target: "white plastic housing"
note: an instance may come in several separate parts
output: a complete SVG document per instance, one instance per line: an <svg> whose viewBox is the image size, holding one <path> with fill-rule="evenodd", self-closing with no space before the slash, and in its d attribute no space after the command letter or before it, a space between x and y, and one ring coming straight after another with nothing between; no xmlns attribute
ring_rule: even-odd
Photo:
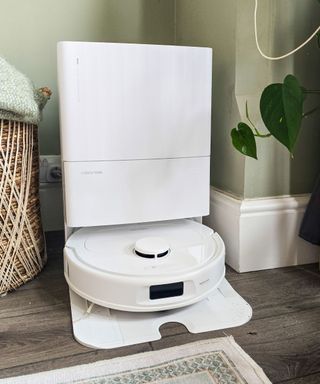
<svg viewBox="0 0 320 384"><path fill-rule="evenodd" d="M201 216L209 213L209 158L204 156L199 158L190 158L155 160L125 161L114 162L110 161L102 162L68 162L64 163L66 221L70 227L98 226L109 224L117 224L167 220L180 218Z"/></svg>
<svg viewBox="0 0 320 384"><path fill-rule="evenodd" d="M212 229L191 220L176 221L122 226L117 227L83 228L75 232L68 240L64 249L65 277L70 288L80 296L99 305L124 311L143 312L165 310L180 307L194 303L202 299L219 286L225 274L224 260L225 252L223 241ZM148 259L135 254L134 247L138 240L145 237L155 238L161 238L168 243L170 250L168 254L160 258ZM151 287L161 290L163 285L177 283L184 286L182 291L167 297L151 298Z"/></svg>
<svg viewBox="0 0 320 384"><path fill-rule="evenodd" d="M58 47L58 66L62 155L63 161L93 161L150 159L188 157L210 156L211 96L211 74L212 50L208 48L137 44L66 42L59 42Z"/></svg>
<svg viewBox="0 0 320 384"><path fill-rule="evenodd" d="M58 64L60 107L60 120L65 200L66 226L73 227L122 224L202 216L209 214L209 174L211 107L211 69L212 53L210 48L108 43L61 42L58 46Z"/></svg>

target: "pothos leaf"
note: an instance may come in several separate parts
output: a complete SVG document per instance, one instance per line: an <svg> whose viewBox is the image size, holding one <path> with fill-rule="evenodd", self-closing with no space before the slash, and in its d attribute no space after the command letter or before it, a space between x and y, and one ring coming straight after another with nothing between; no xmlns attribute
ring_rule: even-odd
<svg viewBox="0 0 320 384"><path fill-rule="evenodd" d="M288 75L284 80L283 84L279 83L269 85L264 90L261 96L260 103L260 110L262 118L266 127L275 138L288 148L288 150L292 153L298 134L300 129L303 111L303 103L304 99L303 95L303 91L299 84L298 80L292 75Z"/></svg>
<svg viewBox="0 0 320 384"><path fill-rule="evenodd" d="M238 128L233 128L231 132L232 141L233 145L238 151L247 156L257 159L257 154L256 143L254 135L250 127L246 124L242 122L240 122L237 127Z"/></svg>

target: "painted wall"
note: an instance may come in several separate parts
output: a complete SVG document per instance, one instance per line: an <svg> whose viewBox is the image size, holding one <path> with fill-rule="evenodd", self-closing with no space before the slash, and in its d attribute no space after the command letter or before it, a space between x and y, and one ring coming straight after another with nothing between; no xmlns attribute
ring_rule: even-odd
<svg viewBox="0 0 320 384"><path fill-rule="evenodd" d="M237 58L236 75L236 91L238 106L241 112L241 119L246 122L245 109L245 103L248 102L250 117L260 131L266 132L260 117L259 106L260 95L265 86L270 83L282 81L285 75L293 72L293 57L279 62L268 61L261 56L256 48L253 30L253 1L246 0L238 5L237 16L237 29L236 54ZM290 156L284 147L271 138L262 140L257 140L259 161L246 157L245 165L244 197L254 197L290 194ZM260 0L258 18L258 37L261 46L266 53L273 55L279 52L288 51L287 47L294 44L294 35L286 33L286 29L290 30L290 25L293 15L293 8L289 6L288 12L284 12L279 24L278 15L280 10L285 11L281 6L285 2L265 1ZM286 36L285 41L278 37Z"/></svg>
<svg viewBox="0 0 320 384"><path fill-rule="evenodd" d="M286 73L293 72L299 76L305 86L320 89L318 72L320 56L313 43L290 59L274 64L266 61L260 57L255 48L253 36L253 0L247 0L70 0L66 1L32 0L1 0L0 9L3 16L0 26L0 54L31 78L38 87L48 85L53 90L53 97L46 107L40 129L41 154L60 154L56 76L56 42L62 40L74 40L178 44L208 46L213 48L214 65L213 74L212 149L212 185L243 197L256 197L309 192L319 170L320 158L319 144L320 140L319 114L312 116L306 121L293 161L278 143L270 141L259 142L259 162L244 158L233 149L230 139L230 131L240 119L244 119L244 104L248 100L252 117L260 127L257 104L261 91L268 82L281 80ZM320 18L320 5L314 0L260 0L259 20L260 40L266 51L277 54L291 48L302 41L317 24ZM315 103L309 100L310 107Z"/></svg>
<svg viewBox="0 0 320 384"><path fill-rule="evenodd" d="M94 41L127 42L167 44L174 42L174 0L57 0L53 1L45 0L1 0L0 7L2 18L0 25L0 54L32 79L37 86L49 86L53 92L53 96L45 108L43 120L40 125L40 149L42 154L60 154L58 110L58 99L56 69L56 41L67 40ZM63 228L62 193L60 184L49 185L43 184L40 190L42 214L42 219L45 230L59 230Z"/></svg>
<svg viewBox="0 0 320 384"><path fill-rule="evenodd" d="M320 170L320 153L319 149L320 137L319 123L320 113L317 113L303 122L301 134L292 159L286 150L273 139L259 141L259 162L246 158L244 197L257 197L304 193L311 192L315 179ZM238 60L244 70L240 72L238 76L255 84L257 93L255 99L259 99L261 85L255 79L265 78L265 84L282 81L285 75L289 73L294 73L305 87L319 89L320 83L319 71L320 59L320 52L314 41L299 52L281 61L269 62L263 59L257 52L251 27L246 37L242 33L246 26L251 25L252 1L246 0L241 3L238 15L245 10L245 15L242 26L238 25L238 36L241 41L237 45L237 49L240 50L241 45L246 47L246 55L242 51L237 54ZM259 0L258 22L261 44L265 52L274 55L280 55L296 47L310 35L319 24L320 16L320 5L312 0L306 0L302 2L298 0L264 1ZM320 101L310 97L306 107L307 111ZM255 73L252 67L252 61L256 61L255 66L259 72L256 77L251 75ZM248 87L242 86L244 97L248 96ZM256 116L255 120L258 126L262 126L261 120Z"/></svg>
<svg viewBox="0 0 320 384"><path fill-rule="evenodd" d="M244 192L244 175L245 159L233 150L230 140L230 130L240 118L235 95L236 69L236 32L237 10L236 0L221 1L217 0L176 0L176 43L184 45L207 46L213 48L213 98L212 121L212 151L211 174L211 183L221 189L229 191L242 196Z"/></svg>
<svg viewBox="0 0 320 384"><path fill-rule="evenodd" d="M302 134L295 151L295 156L292 162L290 184L291 190L295 193L301 193L311 190L320 171L320 113L318 112L304 120ZM301 52L294 56L294 72L298 75L301 82L307 89L320 89L320 49L314 41L301 50ZM307 0L301 1L295 0L295 13L294 17L295 33L295 41L296 45L301 43L309 33L315 29L320 23L320 5L317 1ZM309 110L315 106L320 104L320 96L313 97L309 96L306 102L306 110ZM302 19L305 23L300 23Z"/></svg>
<svg viewBox="0 0 320 384"><path fill-rule="evenodd" d="M235 1L203 0L176 0L176 31L177 43L189 45L204 45L212 47L214 52L212 130L212 174L211 183L216 187L247 198L310 192L316 176L320 169L320 155L319 146L320 132L318 125L320 114L310 117L304 125L301 137L292 160L285 149L272 139L258 142L259 161L243 157L233 150L230 140L230 131L240 119L245 121L245 102L248 101L252 119L263 130L263 125L259 116L258 102L262 90L268 83L282 81L286 73L295 73L306 87L319 88L320 78L318 74L320 55L313 43L294 56L283 61L274 63L267 61L260 56L255 46L253 28L253 10L254 2L250 0ZM320 7L315 0L260 0L258 20L260 41L266 52L275 55L291 49L302 41L313 30L320 20Z"/></svg>
<svg viewBox="0 0 320 384"><path fill-rule="evenodd" d="M37 86L48 86L53 90L53 95L44 112L44 118L40 128L40 148L42 154L60 154L58 116L58 107L56 69L56 41L67 40L155 43L165 44L174 42L174 2L170 0L59 0L52 1L46 0L1 0L0 7L2 18L0 25L0 54L32 79Z"/></svg>

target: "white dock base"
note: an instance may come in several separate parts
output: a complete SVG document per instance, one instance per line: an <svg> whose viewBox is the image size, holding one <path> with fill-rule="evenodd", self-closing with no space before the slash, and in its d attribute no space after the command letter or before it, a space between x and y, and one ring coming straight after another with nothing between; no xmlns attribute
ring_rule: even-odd
<svg viewBox="0 0 320 384"><path fill-rule="evenodd" d="M141 313L118 311L96 305L93 306L91 312L87 312L90 303L70 290L70 297L74 338L80 343L91 348L108 349L157 340L161 338L159 330L160 326L169 322L177 322L183 324L192 333L198 333L239 326L249 321L252 315L252 310L250 306L231 286L225 278L218 289L205 299L198 303L185 307L168 311Z"/></svg>

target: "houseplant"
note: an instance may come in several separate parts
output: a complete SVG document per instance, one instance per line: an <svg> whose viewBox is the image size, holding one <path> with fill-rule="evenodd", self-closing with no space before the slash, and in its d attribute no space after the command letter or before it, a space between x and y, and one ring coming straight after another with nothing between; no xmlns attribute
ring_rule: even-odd
<svg viewBox="0 0 320 384"><path fill-rule="evenodd" d="M269 132L265 134L260 133L250 118L248 110L248 105L246 105L246 116L249 123L239 122L237 128L232 129L231 134L233 146L244 155L257 159L256 138L266 138L272 136L287 148L292 155L297 140L303 119L320 108L320 104L308 111L304 112L303 107L304 102L309 94L320 96L320 90L309 90L301 86L298 80L295 76L290 74L285 77L283 83L274 83L269 85L263 90L260 100L260 113L265 126Z"/></svg>

